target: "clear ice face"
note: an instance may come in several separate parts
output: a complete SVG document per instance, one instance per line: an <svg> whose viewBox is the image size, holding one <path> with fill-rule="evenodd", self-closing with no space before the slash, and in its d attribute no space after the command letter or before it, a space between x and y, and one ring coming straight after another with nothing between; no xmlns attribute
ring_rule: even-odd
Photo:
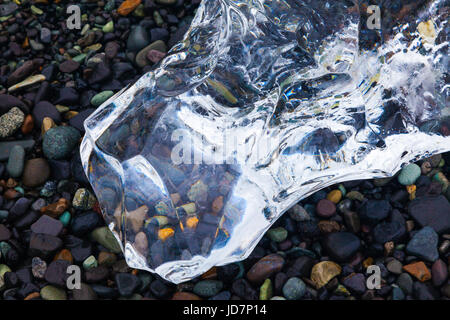
<svg viewBox="0 0 450 320"><path fill-rule="evenodd" d="M81 148L82 163L99 201L107 223L122 246L127 262L131 267L151 271L174 283L190 280L217 265L222 265L246 258L273 222L298 201L327 186L344 181L392 176L406 163L450 150L450 118L448 74L448 5L443 1L417 1L410 5L411 13L382 12L382 29L377 31L367 29L367 3L356 4L351 1L287 0L204 0L184 40L173 48L159 66L105 102L85 122L86 133Z"/></svg>

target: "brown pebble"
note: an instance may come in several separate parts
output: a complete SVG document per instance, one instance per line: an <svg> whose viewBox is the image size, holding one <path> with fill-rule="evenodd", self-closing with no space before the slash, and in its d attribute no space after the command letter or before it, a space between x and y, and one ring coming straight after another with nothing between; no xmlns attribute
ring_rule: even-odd
<svg viewBox="0 0 450 320"><path fill-rule="evenodd" d="M37 158L26 161L22 179L22 183L26 186L32 188L42 185L46 182L50 175L50 168L47 161L43 158Z"/></svg>
<svg viewBox="0 0 450 320"><path fill-rule="evenodd" d="M284 265L285 261L280 255L275 254L271 254L264 257L254 264L248 272L247 277L249 281L256 284L261 283L267 278L280 271Z"/></svg>
<svg viewBox="0 0 450 320"><path fill-rule="evenodd" d="M336 204L331 201L327 199L322 199L316 204L317 215L324 218L328 218L332 216L336 213Z"/></svg>
<svg viewBox="0 0 450 320"><path fill-rule="evenodd" d="M415 277L420 281L423 282L427 281L431 279L431 274L429 270L426 266L424 262L420 261L418 262L412 263L405 266L403 266L403 269Z"/></svg>
<svg viewBox="0 0 450 320"><path fill-rule="evenodd" d="M34 127L34 121L32 115L28 114L25 118L21 128L21 130L23 134L27 134L31 133Z"/></svg>
<svg viewBox="0 0 450 320"><path fill-rule="evenodd" d="M53 260L63 260L67 261L72 264L73 262L73 257L71 253L68 249L64 249L62 250L56 254Z"/></svg>
<svg viewBox="0 0 450 320"><path fill-rule="evenodd" d="M196 295L192 293L186 292L177 292L172 296L172 300L202 300L201 298Z"/></svg>
<svg viewBox="0 0 450 320"><path fill-rule="evenodd" d="M31 300L36 299L40 297L40 293L38 292L34 292L30 294L25 297L24 300Z"/></svg>
<svg viewBox="0 0 450 320"><path fill-rule="evenodd" d="M329 233L336 232L340 231L340 225L335 221L323 220L318 223L318 227L321 232L322 233L324 234Z"/></svg>
<svg viewBox="0 0 450 320"><path fill-rule="evenodd" d="M58 218L69 206L69 202L68 200L64 198L60 198L56 203L53 203L40 209L40 212L44 214L48 215L53 218Z"/></svg>

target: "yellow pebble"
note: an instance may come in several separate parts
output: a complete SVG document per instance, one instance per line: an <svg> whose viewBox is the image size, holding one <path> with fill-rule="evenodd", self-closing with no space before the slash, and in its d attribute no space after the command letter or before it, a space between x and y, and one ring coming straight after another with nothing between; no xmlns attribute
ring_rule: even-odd
<svg viewBox="0 0 450 320"><path fill-rule="evenodd" d="M199 221L197 217L189 217L186 221L186 223L187 227L192 229L196 227Z"/></svg>
<svg viewBox="0 0 450 320"><path fill-rule="evenodd" d="M329 200L336 204L342 199L342 193L341 191L336 189L337 190L332 190L332 191L328 193L327 198Z"/></svg>
<svg viewBox="0 0 450 320"><path fill-rule="evenodd" d="M158 238L164 241L170 237L172 237L174 234L174 230L171 228L163 228L165 229L160 229L158 232Z"/></svg>
<svg viewBox="0 0 450 320"><path fill-rule="evenodd" d="M367 259L362 262L364 263L362 263L364 268L366 269L371 265L373 265L373 259L372 257L368 257Z"/></svg>

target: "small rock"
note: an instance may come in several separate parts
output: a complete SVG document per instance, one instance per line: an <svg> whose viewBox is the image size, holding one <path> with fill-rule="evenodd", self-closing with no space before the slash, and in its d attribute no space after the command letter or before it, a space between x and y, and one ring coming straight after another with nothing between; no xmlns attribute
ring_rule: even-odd
<svg viewBox="0 0 450 320"><path fill-rule="evenodd" d="M48 286L43 287L40 292L41 297L45 300L67 300L67 296L64 290L63 290L51 285L46 285Z"/></svg>
<svg viewBox="0 0 450 320"><path fill-rule="evenodd" d="M432 266L431 270L432 276L432 280L433 284L435 287L439 287L445 283L445 282L448 278L448 269L446 264L440 259L437 259Z"/></svg>
<svg viewBox="0 0 450 320"><path fill-rule="evenodd" d="M77 209L82 210L87 210L92 209L97 200L95 197L88 189L84 188L81 188L76 191L72 202L72 206Z"/></svg>
<svg viewBox="0 0 450 320"><path fill-rule="evenodd" d="M276 273L280 271L284 265L284 259L279 255L275 254L271 254L264 257L254 264L248 272L247 275L248 280L253 283L261 283L267 278Z"/></svg>
<svg viewBox="0 0 450 320"><path fill-rule="evenodd" d="M324 286L332 279L341 273L341 267L337 264L331 261L322 261L313 266L311 273L311 280L315 285L317 289L318 289Z"/></svg>
<svg viewBox="0 0 450 320"><path fill-rule="evenodd" d="M403 269L418 279L418 280L423 282L431 279L431 274L429 270L426 266L422 261L421 261L403 266Z"/></svg>
<svg viewBox="0 0 450 320"><path fill-rule="evenodd" d="M46 215L42 215L35 223L31 225L31 231L35 233L38 233L45 234L53 236L57 236L62 232L63 226L61 222Z"/></svg>
<svg viewBox="0 0 450 320"><path fill-rule="evenodd" d="M43 151L45 155L48 159L52 159L57 160L67 158L75 147L81 137L77 130L69 126L59 126L51 129L46 132L43 138Z"/></svg>
<svg viewBox="0 0 450 320"><path fill-rule="evenodd" d="M361 273L353 273L343 279L342 284L343 285L353 293L358 295L362 295L366 290L366 280L363 274Z"/></svg>
<svg viewBox="0 0 450 320"><path fill-rule="evenodd" d="M23 147L19 145L15 145L11 150L6 168L8 173L11 177L16 178L20 177L22 174L24 169L25 151Z"/></svg>
<svg viewBox="0 0 450 320"><path fill-rule="evenodd" d="M18 108L17 107L13 107L10 111L0 116L0 138L6 138L12 136L21 126L24 121L25 117L24 113Z"/></svg>
<svg viewBox="0 0 450 320"><path fill-rule="evenodd" d="M450 204L448 200L442 195L438 196L425 196L415 199L409 203L408 210L409 213L413 218L421 227L430 226L439 234L450 232Z"/></svg>
<svg viewBox="0 0 450 320"><path fill-rule="evenodd" d="M97 294L95 292L88 284L82 283L80 285L80 289L76 289L72 290L74 300L97 300L98 298Z"/></svg>
<svg viewBox="0 0 450 320"><path fill-rule="evenodd" d="M353 234L348 232L334 232L326 235L324 239L323 244L324 248L329 255L334 259L338 261L347 261L356 254L359 249L361 244L359 238Z"/></svg>
<svg viewBox="0 0 450 320"><path fill-rule="evenodd" d="M73 60L67 60L65 61L59 65L59 70L64 73L72 73L76 71L79 67L81 65L77 62Z"/></svg>
<svg viewBox="0 0 450 320"><path fill-rule="evenodd" d="M92 238L107 249L110 250L115 253L119 253L121 252L121 248L119 244L114 236L110 230L105 226L106 227L101 227L94 230L91 234Z"/></svg>
<svg viewBox="0 0 450 320"><path fill-rule="evenodd" d="M296 277L291 277L293 278L288 279L286 283L284 285L282 289L283 294L286 299L291 300L300 300L304 295L306 291L306 286L304 282L300 279Z"/></svg>
<svg viewBox="0 0 450 320"><path fill-rule="evenodd" d="M331 201L327 199L322 199L317 203L316 210L317 215L324 218L328 218L332 216L336 213L336 204Z"/></svg>
<svg viewBox="0 0 450 320"><path fill-rule="evenodd" d="M421 169L417 164L411 163L404 167L403 167L398 176L398 179L399 183L405 186L413 185L420 176L421 174Z"/></svg>
<svg viewBox="0 0 450 320"><path fill-rule="evenodd" d="M223 286L223 285L222 281L214 280L201 280L194 285L193 292L197 295L203 297L211 297L217 294L222 290Z"/></svg>
<svg viewBox="0 0 450 320"><path fill-rule="evenodd" d="M47 266L46 262L38 257L34 257L32 260L32 272L33 276L39 279L44 279L46 270L47 270Z"/></svg>
<svg viewBox="0 0 450 320"><path fill-rule="evenodd" d="M267 233L267 235L271 240L276 242L278 243L282 242L287 238L288 234L287 230L281 227L277 227L277 228L270 229Z"/></svg>
<svg viewBox="0 0 450 320"><path fill-rule="evenodd" d="M118 289L121 296L126 297L128 297L132 295L139 287L141 283L140 279L136 276L132 274L126 273L117 273L115 277L115 281Z"/></svg>
<svg viewBox="0 0 450 320"><path fill-rule="evenodd" d="M406 252L409 254L431 262L436 261L439 257L438 248L437 250L438 242L438 236L434 229L428 226L417 232L409 242L406 248Z"/></svg>
<svg viewBox="0 0 450 320"><path fill-rule="evenodd" d="M114 92L112 91L103 91L94 96L91 100L91 104L95 107L98 107L114 95Z"/></svg>
<svg viewBox="0 0 450 320"><path fill-rule="evenodd" d="M373 226L377 224L388 217L391 210L391 206L388 200L368 200L361 206L358 213L362 222L370 226Z"/></svg>

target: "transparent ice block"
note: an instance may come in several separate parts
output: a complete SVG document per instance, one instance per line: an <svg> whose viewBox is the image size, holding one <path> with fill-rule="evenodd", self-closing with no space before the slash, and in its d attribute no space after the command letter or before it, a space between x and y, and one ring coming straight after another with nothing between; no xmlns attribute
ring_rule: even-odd
<svg viewBox="0 0 450 320"><path fill-rule="evenodd" d="M120 243L129 266L154 272L175 284L189 280L214 267L245 259L274 221L298 201L327 186L348 180L391 177L406 163L450 150L450 118L448 72L448 6L445 1L417 1L406 18L399 13L390 13L390 20L382 20L382 30L368 30L366 4L349 1L251 0L204 0L200 6L190 28L182 41L173 48L159 66L105 102L85 122L86 133L81 146L81 156L85 172L96 194L108 225Z"/></svg>

